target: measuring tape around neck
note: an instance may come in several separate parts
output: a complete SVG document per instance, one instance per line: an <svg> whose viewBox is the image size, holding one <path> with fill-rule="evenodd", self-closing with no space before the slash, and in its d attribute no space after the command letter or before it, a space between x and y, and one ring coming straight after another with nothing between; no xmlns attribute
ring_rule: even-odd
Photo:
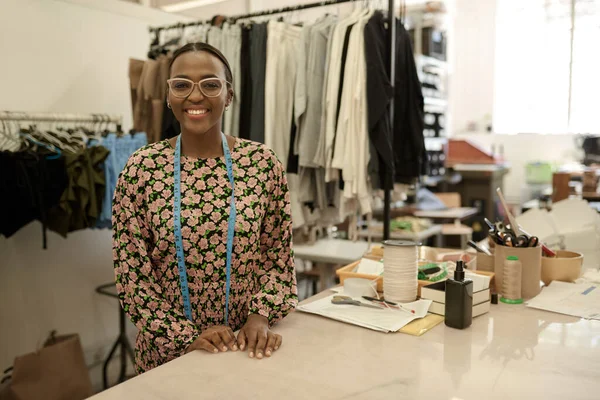
<svg viewBox="0 0 600 400"><path fill-rule="evenodd" d="M174 161L174 225L178 268L180 284L184 306L184 312L189 321L193 321L189 292L186 266L183 245L181 225L181 134L177 137ZM226 298L224 324L228 326L228 317L231 273L232 251L234 235L236 214L235 199L235 184L233 172L233 164L229 147L225 135L221 132L222 142L222 146L225 158L227 173L230 182L231 190L230 212L228 220L227 243L226 251L227 256L226 261Z"/></svg>

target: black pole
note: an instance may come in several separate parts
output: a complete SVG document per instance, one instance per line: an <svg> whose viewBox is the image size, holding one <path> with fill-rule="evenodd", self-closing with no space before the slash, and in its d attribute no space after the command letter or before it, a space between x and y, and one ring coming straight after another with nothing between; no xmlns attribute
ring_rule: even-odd
<svg viewBox="0 0 600 400"><path fill-rule="evenodd" d="M392 91L395 95L395 75L396 53L396 31L395 8L395 0L388 0L388 35L387 42L390 56L389 73ZM384 240L388 240L390 237L391 213L391 196L393 185L393 176L388 172L386 175L386 182L384 190L384 207L383 218L384 227L383 236ZM394 127L394 96L392 96L389 105L389 109L392 146L393 149Z"/></svg>

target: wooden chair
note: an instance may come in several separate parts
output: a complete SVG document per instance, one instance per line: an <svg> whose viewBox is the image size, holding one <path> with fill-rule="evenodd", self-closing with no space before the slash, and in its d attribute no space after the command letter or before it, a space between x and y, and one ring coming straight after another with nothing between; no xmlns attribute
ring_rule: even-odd
<svg viewBox="0 0 600 400"><path fill-rule="evenodd" d="M460 220L456 219L453 224L442 224L442 235L445 236L458 235L461 239L461 249L467 249L467 242L472 239L473 228L472 228L462 224ZM461 207L461 197L459 193L454 193L434 193L448 208L454 208Z"/></svg>

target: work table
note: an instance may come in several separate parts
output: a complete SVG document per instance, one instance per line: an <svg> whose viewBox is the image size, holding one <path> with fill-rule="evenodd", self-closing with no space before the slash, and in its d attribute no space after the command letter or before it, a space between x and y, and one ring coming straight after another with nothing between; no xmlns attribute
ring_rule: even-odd
<svg viewBox="0 0 600 400"><path fill-rule="evenodd" d="M459 399L600 399L600 321L587 320L528 308L522 305L493 304L490 312L474 319L471 327L462 331L449 328L442 323L420 337L399 333L386 334L295 311L273 329L283 336L283 345L269 360L249 359L246 353L224 353L216 355L198 351L182 357L97 395L93 400L250 399ZM331 293L318 294L314 299Z"/></svg>

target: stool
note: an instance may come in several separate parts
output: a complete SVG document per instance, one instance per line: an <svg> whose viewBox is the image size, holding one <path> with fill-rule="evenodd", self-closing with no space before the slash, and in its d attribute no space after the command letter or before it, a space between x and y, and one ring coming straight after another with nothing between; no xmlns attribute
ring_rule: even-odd
<svg viewBox="0 0 600 400"><path fill-rule="evenodd" d="M103 367L103 385L105 390L108 389L108 366L118 347L120 347L120 368L119 383L126 381L127 359L128 354L133 366L135 366L135 361L134 352L130 344L126 334L126 315L119 301L118 303L119 313L119 334L112 348L104 362ZM118 299L118 295L107 290L107 289L116 287L114 282L112 283L105 284L96 288L97 293Z"/></svg>
<svg viewBox="0 0 600 400"><path fill-rule="evenodd" d="M307 298L318 293L318 285L320 277L319 271L313 270L306 270L308 271L298 272L297 275L298 284L301 281L306 281L312 285L306 287L305 298ZM312 293L309 294L309 288L312 289Z"/></svg>

